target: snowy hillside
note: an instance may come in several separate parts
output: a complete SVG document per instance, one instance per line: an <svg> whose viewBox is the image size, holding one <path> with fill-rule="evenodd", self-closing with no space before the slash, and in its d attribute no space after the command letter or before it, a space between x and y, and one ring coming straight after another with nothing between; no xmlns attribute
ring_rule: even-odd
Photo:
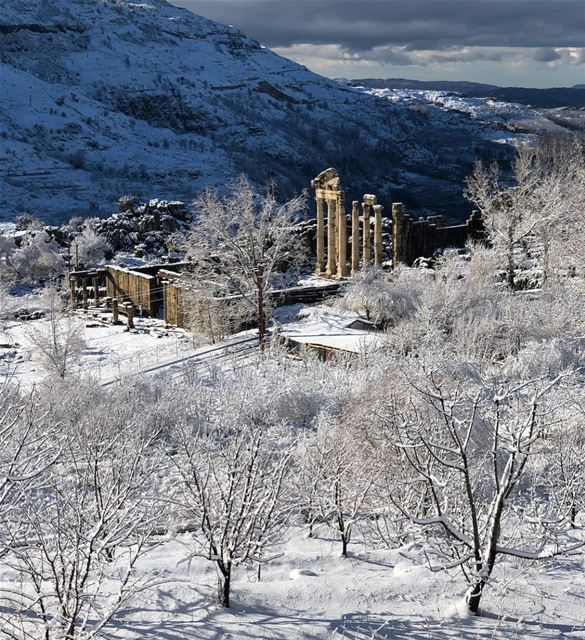
<svg viewBox="0 0 585 640"><path fill-rule="evenodd" d="M131 192L145 199L153 197L188 200L206 185L219 185L243 171L259 184L275 176L284 196L306 187L309 179L326 166L334 165L342 172L351 198L372 187L392 198L406 200L412 209L439 209L461 218L468 210L460 195L462 179L478 155L488 158L506 156L505 149L492 141L510 137L505 119L479 120L429 100L424 110L407 95L392 100L323 78L265 48L236 29L215 23L159 0L134 3L127 0L3 0L0 21L1 76L0 117L0 221L10 220L26 211L50 221L81 215L112 213L116 199Z"/></svg>
<svg viewBox="0 0 585 640"><path fill-rule="evenodd" d="M411 105L418 105L422 108L436 107L444 111L450 111L466 115L479 123L492 124L500 128L498 133L486 132L487 135L494 135L495 139L502 141L510 140L513 136L510 132L519 129L523 129L527 131L541 131L558 129L559 127L543 117L539 111L521 104L504 102L485 97L469 97L447 91L427 90L392 89L385 88L379 89L364 88L364 90L376 96L386 98L392 102Z"/></svg>

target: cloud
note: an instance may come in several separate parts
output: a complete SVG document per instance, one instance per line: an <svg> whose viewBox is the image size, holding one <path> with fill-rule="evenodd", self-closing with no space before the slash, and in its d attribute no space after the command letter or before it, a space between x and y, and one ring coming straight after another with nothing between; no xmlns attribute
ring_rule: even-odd
<svg viewBox="0 0 585 640"><path fill-rule="evenodd" d="M585 48L572 47L564 48L561 47L553 49L547 48L537 49L534 53L534 59L541 62L546 62L553 66L566 65L580 65L585 64Z"/></svg>
<svg viewBox="0 0 585 640"><path fill-rule="evenodd" d="M542 62L550 62L561 59L561 55L556 49L550 48L537 48L534 54L534 60Z"/></svg>
<svg viewBox="0 0 585 640"><path fill-rule="evenodd" d="M344 50L361 52L381 47L405 47L409 50L447 50L453 47L494 47L551 49L581 47L585 32L585 13L583 0L482 0L304 0L172 0L177 4L213 19L233 24L269 47L291 47L298 44L338 45Z"/></svg>
<svg viewBox="0 0 585 640"><path fill-rule="evenodd" d="M509 64L518 63L525 59L532 59L536 57L531 50L523 50L500 48L458 47L441 50L410 50L406 47L392 47L384 46L362 51L349 51L338 45L319 45L301 44L275 49L279 54L296 60L300 60L307 64L311 61L335 61L341 64L354 65L358 64L367 65L418 66L424 67L445 64L457 64L483 62L505 62ZM558 58L551 57L546 60L561 59L561 55L552 50Z"/></svg>
<svg viewBox="0 0 585 640"><path fill-rule="evenodd" d="M214 20L234 25L248 35L281 54L326 75L354 77L381 76L406 68L410 77L466 79L501 84L544 86L579 83L585 59L585 0L169 0L174 3Z"/></svg>

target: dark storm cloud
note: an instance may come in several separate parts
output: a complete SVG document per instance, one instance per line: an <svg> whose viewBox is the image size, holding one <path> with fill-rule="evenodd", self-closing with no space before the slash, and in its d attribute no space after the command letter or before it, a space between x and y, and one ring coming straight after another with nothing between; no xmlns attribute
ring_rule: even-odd
<svg viewBox="0 0 585 640"><path fill-rule="evenodd" d="M404 47L409 51L432 50L448 50L453 47L510 47L539 48L541 61L555 60L552 48L567 47L585 47L585 0L289 0L172 0L177 4L207 17L234 25L269 47L289 47L303 42L317 45L338 44L347 52L364 52L376 47Z"/></svg>

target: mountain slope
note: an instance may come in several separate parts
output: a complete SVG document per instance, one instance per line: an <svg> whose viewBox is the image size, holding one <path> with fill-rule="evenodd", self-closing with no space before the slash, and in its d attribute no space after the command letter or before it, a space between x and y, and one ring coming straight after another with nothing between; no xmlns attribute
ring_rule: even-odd
<svg viewBox="0 0 585 640"><path fill-rule="evenodd" d="M308 180L323 168L334 164L342 173L350 199L373 189L389 198L406 200L411 207L421 211L441 206L455 216L465 214L468 207L461 198L461 183L476 157L507 157L506 148L493 142L512 139L504 123L485 122L430 105L426 109L367 93L312 73L304 67L271 52L232 27L218 24L160 0L3 0L0 18L1 83L0 111L0 222L28 211L47 220L111 212L118 197L132 192L144 199L152 197L189 199L207 185L220 186L242 171L259 184L272 177L278 181L283 196L307 187Z"/></svg>
<svg viewBox="0 0 585 640"><path fill-rule="evenodd" d="M501 87L493 85L464 81L422 81L399 78L389 78L387 79L358 79L350 81L352 85L365 86L372 89L402 89L430 91L456 92L466 97L488 97L502 101L518 103L537 108L549 109L563 107L570 107L581 108L585 107L585 85L581 84L570 87L537 88L519 87Z"/></svg>

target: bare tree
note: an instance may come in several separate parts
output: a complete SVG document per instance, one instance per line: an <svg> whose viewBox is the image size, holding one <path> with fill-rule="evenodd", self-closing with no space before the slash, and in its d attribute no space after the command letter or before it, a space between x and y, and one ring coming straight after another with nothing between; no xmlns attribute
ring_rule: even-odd
<svg viewBox="0 0 585 640"><path fill-rule="evenodd" d="M345 289L341 302L342 306L364 316L368 320L386 325L395 323L414 314L417 307L419 291L414 278L410 278L405 282L406 278L400 276L400 272L396 272L390 275L378 268L372 268L361 271L353 277L351 281Z"/></svg>
<svg viewBox="0 0 585 640"><path fill-rule="evenodd" d="M486 167L480 163L476 166L472 175L467 181L466 196L480 207L489 238L506 271L508 284L511 289L518 287L517 276L519 255L524 253L524 245L529 241L538 244L542 255L540 262L544 282L549 278L559 253L567 257L569 246L575 242L574 235L584 236L578 222L582 220L581 213L585 199L583 180L585 173L585 160L580 144L576 142L570 144L549 144L533 147L520 147L513 168L513 185L505 182L497 165Z"/></svg>
<svg viewBox="0 0 585 640"><path fill-rule="evenodd" d="M566 136L549 136L541 139L536 147L537 163L542 178L540 188L542 205L537 230L537 237L541 245L542 259L543 285L550 281L552 277L576 267L583 269L582 251L585 241L584 223L585 195L585 155L582 140Z"/></svg>
<svg viewBox="0 0 585 640"><path fill-rule="evenodd" d="M396 445L412 468L413 475L404 481L413 489L410 498L395 504L414 525L423 529L438 561L431 567L436 570L460 567L471 585L467 593L468 608L474 613L478 611L482 595L499 558L506 556L537 561L580 549L585 543L569 534L566 519L558 510L558 502L545 492L541 477L544 452L543 441L551 424L557 420L554 390L562 378L515 382L493 380L489 383L473 384L469 378L461 379L452 370L426 371L426 375L410 380L413 392L405 400L397 399L388 422L395 434Z"/></svg>
<svg viewBox="0 0 585 640"><path fill-rule="evenodd" d="M41 228L28 231L19 247L11 253L8 265L14 273L16 279L20 281L33 282L56 276L63 271L64 261L58 244Z"/></svg>
<svg viewBox="0 0 585 640"><path fill-rule="evenodd" d="M2 278L2 274L0 272L0 340L2 340L5 334L8 321L11 319L14 313L19 307L21 303L17 297L11 294L11 281Z"/></svg>
<svg viewBox="0 0 585 640"><path fill-rule="evenodd" d="M85 221L81 232L76 238L74 242L78 258L85 267L90 267L102 263L106 256L112 254L112 247L103 236L98 235L95 229L95 219Z"/></svg>
<svg viewBox="0 0 585 640"><path fill-rule="evenodd" d="M197 526L194 535L194 555L202 556L215 563L218 576L218 600L221 606L229 608L233 568L248 563L269 560L267 554L283 534L291 510L286 487L293 445L279 442L274 429L265 424L256 424L252 423L208 425L208 433L203 433L196 427L185 425L177 427L174 438L175 449L170 459L181 480L174 497L187 518Z"/></svg>
<svg viewBox="0 0 585 640"><path fill-rule="evenodd" d="M548 465L543 479L549 492L559 503L559 511L565 514L572 528L576 528L579 514L585 509L585 468L583 462L585 458L585 433L582 424L584 414L583 407L579 406L575 415L553 429L547 439L548 451L547 457Z"/></svg>
<svg viewBox="0 0 585 640"><path fill-rule="evenodd" d="M306 207L304 194L282 204L278 203L274 187L269 185L263 194L256 193L247 178L242 177L230 185L228 195L222 196L212 190L208 190L195 200L196 221L187 235L179 241L191 263L188 279L188 287L194 300L198 299L197 292L201 291L203 300L210 295L220 298L233 298L237 296L248 319L255 314L258 322L260 349L264 347L267 318L269 305L268 292L275 284L278 274L297 263L303 252L302 225L301 215Z"/></svg>
<svg viewBox="0 0 585 640"><path fill-rule="evenodd" d="M305 492L310 501L307 505L313 521L317 517L330 528L338 533L341 541L341 553L345 558L348 554L348 546L357 523L364 517L366 503L378 474L374 460L369 464L360 464L358 453L359 449L352 440L350 432L331 415L321 414L317 419L315 438L305 448L305 480L310 483Z"/></svg>
<svg viewBox="0 0 585 640"><path fill-rule="evenodd" d="M44 300L46 308L46 319L41 323L36 323L26 336L35 348L41 358L41 362L48 374L63 379L71 372L71 368L81 357L85 344L82 337L83 325L71 315L58 289L47 287L44 294Z"/></svg>
<svg viewBox="0 0 585 640"><path fill-rule="evenodd" d="M309 433L300 439L295 455L294 493L298 503L298 507L301 517L309 526L309 537L313 537L315 525L320 521L319 496L325 472L326 458L327 451L316 446L314 433Z"/></svg>
<svg viewBox="0 0 585 640"><path fill-rule="evenodd" d="M155 475L159 467L155 444L156 434L145 435L136 424L119 425L115 433L106 420L93 421L90 429L67 434L59 461L44 472L43 484L20 505L19 517L27 523L26 536L15 539L4 561L22 580L9 598L14 614L6 620L4 628L7 637L22 640L32 637L63 640L96 638L111 622L116 613L138 589L144 588L147 580L136 574L136 562L148 551L150 535L162 516L157 498Z"/></svg>
<svg viewBox="0 0 585 640"><path fill-rule="evenodd" d="M19 538L26 524L19 516L19 507L39 485L43 483L43 474L59 458L60 450L57 424L52 423L45 410L40 407L36 393L23 394L9 376L0 380L0 556L6 555L12 540Z"/></svg>

